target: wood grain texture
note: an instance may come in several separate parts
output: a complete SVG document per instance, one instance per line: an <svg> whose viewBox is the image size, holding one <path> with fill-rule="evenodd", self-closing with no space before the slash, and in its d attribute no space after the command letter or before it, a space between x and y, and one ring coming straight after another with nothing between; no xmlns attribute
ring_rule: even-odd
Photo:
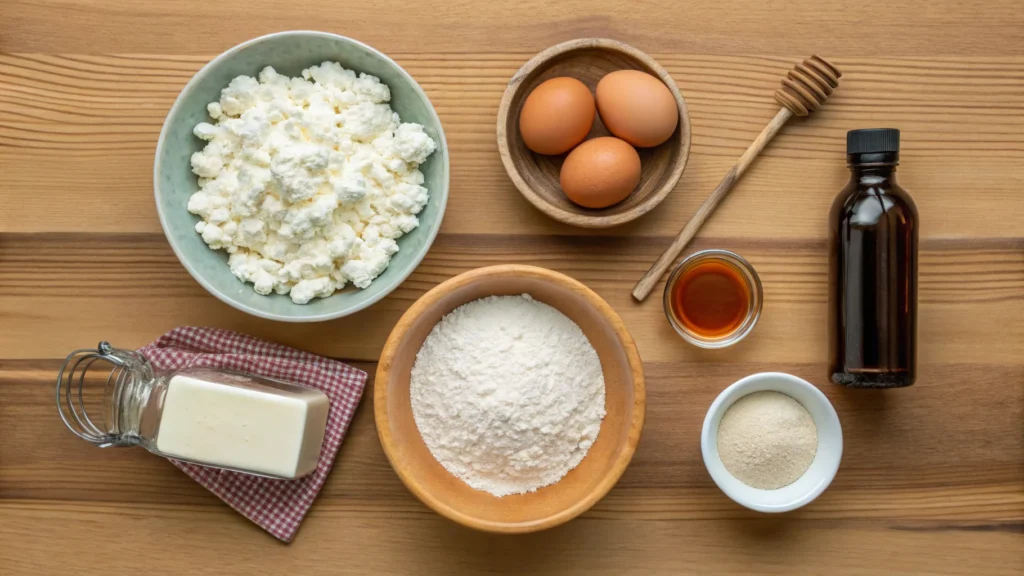
<svg viewBox="0 0 1024 576"><path fill-rule="evenodd" d="M818 56L813 57L796 64L781 81L781 88L775 91L774 97L781 107L748 147L666 249L637 283L632 292L634 298L641 302L648 297L658 282L736 183L792 116L806 116L820 107L838 86L838 79L843 75L834 65Z"/></svg>
<svg viewBox="0 0 1024 576"><path fill-rule="evenodd" d="M781 107L723 178L648 270L637 282L632 291L632 296L641 303L650 295L668 269L676 262L681 253L747 170L756 158L793 115L790 109Z"/></svg>
<svg viewBox="0 0 1024 576"><path fill-rule="evenodd" d="M715 2L662 3L613 1L389 3L252 0L196 1L2 0L0 8L0 566L2 574L129 573L144 565L151 574L349 573L354 574L608 573L837 574L1021 574L1024 559L1024 23L1018 0ZM168 464L139 450L98 450L61 428L51 391L61 357L105 338L120 346L138 347L179 324L227 327L354 362L372 375L386 337L403 312L426 290L463 271L501 262L548 266L582 281L608 301L630 329L645 364L648 404L645 430L631 465L610 494L583 516L549 532L506 538L469 531L432 513L411 496L388 465L374 429L371 385L329 480L293 545L281 546ZM351 318L308 326L278 324L242 315L205 293L178 264L161 234L152 199L152 155L163 117L183 85L210 57L243 40L275 30L324 29L355 37L389 53L422 84L442 118L450 145L453 186L442 232L423 264L390 298ZM686 99L692 124L691 158L677 187L654 212L622 227L591 232L559 224L528 205L505 175L495 144L496 114L506 83L523 62L547 46L580 37L613 37L649 53L671 74ZM826 219L829 205L848 177L843 158L846 129L894 125L903 131L901 183L916 197L922 226L919 384L884 394L825 385ZM717 490L701 464L698 438L705 410L721 389L742 376L765 369L787 371L820 385L835 405L847 435L843 464L832 487L808 508L776 518L755 514L734 505ZM819 52L843 70L842 88L811 118L791 120L702 228L688 249L730 248L750 260L764 281L765 313L751 336L729 351L702 351L687 345L672 332L656 299L638 305L628 292L775 111L770 94L794 60Z"/></svg>

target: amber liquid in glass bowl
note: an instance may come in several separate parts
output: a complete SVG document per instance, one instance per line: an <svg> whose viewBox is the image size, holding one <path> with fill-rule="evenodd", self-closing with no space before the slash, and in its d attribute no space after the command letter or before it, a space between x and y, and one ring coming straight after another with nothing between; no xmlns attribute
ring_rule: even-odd
<svg viewBox="0 0 1024 576"><path fill-rule="evenodd" d="M705 261L684 272L672 288L671 301L672 313L679 322L698 335L709 338L715 338L731 333L741 325L746 317L750 304L750 291L740 272L730 265L716 261Z"/></svg>
<svg viewBox="0 0 1024 576"><path fill-rule="evenodd" d="M696 345L707 348L718 348L728 346L742 339L753 327L760 315L762 294L760 282L752 266L738 255L724 250L707 250L690 255L670 275L666 288L664 302L666 314L674 329L687 340Z"/></svg>

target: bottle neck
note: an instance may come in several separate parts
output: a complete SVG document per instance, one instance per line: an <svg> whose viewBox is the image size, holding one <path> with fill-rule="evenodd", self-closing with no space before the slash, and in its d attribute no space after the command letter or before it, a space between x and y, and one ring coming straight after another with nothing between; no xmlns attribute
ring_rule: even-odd
<svg viewBox="0 0 1024 576"><path fill-rule="evenodd" d="M146 445L155 431L152 425L155 402L160 400L160 395L154 393L167 378L155 375L152 365L138 352L113 348L107 342L101 342L96 350L79 350L70 354L61 368L57 384L57 404L60 415L66 426L79 437L102 447L115 446Z"/></svg>
<svg viewBox="0 0 1024 576"><path fill-rule="evenodd" d="M884 180L894 181L896 177L896 170L899 163L899 152L875 152L869 153L848 154L847 159L853 180L872 184L876 184Z"/></svg>

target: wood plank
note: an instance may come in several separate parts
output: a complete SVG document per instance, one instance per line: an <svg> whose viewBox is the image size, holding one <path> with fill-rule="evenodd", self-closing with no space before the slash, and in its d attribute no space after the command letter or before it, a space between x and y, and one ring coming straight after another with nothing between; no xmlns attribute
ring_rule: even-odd
<svg viewBox="0 0 1024 576"><path fill-rule="evenodd" d="M757 362L820 362L826 357L824 313L827 301L826 252L823 242L762 239L700 238L689 249L716 247L736 250L756 266L765 288L765 310L757 328L746 340L729 350L707 351L688 346L668 325L657 297L638 305L629 294L632 287L670 238L592 238L565 236L475 236L442 234L416 272L399 288L376 306L347 318L316 324L277 323L249 316L209 297L178 263L161 235L36 235L0 234L0 259L11 264L0 268L0 315L8 329L0 332L0 348L8 358L57 357L107 338L120 347L139 347L179 324L216 325L327 355L374 362L393 324L415 299L439 282L469 269L501 263L527 263L559 270L587 284L609 302L625 320L646 362L740 359ZM1019 364L1024 348L1024 241L1012 239L924 240L920 284L920 361L935 362L956 358L995 364ZM45 338L26 338L24 334L46 334ZM1002 336L994 342L990 335L997 332Z"/></svg>
<svg viewBox="0 0 1024 576"><path fill-rule="evenodd" d="M1024 496L1018 476L1024 455L1024 436L1003 433L1024 417L1024 368L980 365L938 365L923 367L922 382L911 394L893 395L886 403L866 402L861 394L830 386L825 387L847 429L859 431L858 442L848 443L842 468L831 489L809 507L785 517L769 519L736 506L717 490L699 463L698 434L703 412L721 388L761 364L647 363L649 406L646 430L633 462L614 491L581 519L547 533L525 537L526 549L509 550L525 540L474 534L432 514L407 492L387 465L372 425L372 381L339 455L338 463L294 546L259 546L261 572L301 557L329 558L373 548L373 557L361 558L357 573L368 569L401 571L412 555L424 554L425 565L442 569L441 557L457 557L464 571L478 565L501 571L492 553L475 556L477 548L493 548L510 573L525 569L515 562L522 552L550 549L563 555L584 541L591 552L570 565L579 570L633 565L626 550L658 555L661 570L679 553L689 563L725 573L746 573L766 558L759 550L786 549L771 566L780 573L802 573L810 556L826 549L872 548L871 559L857 558L862 569L895 568L909 556L942 547L947 556L944 567L919 558L912 564L931 573L967 574L984 564L986 574L1013 573L1020 558L1019 536L1024 530ZM132 551L158 561L163 553L162 534L173 533L195 561L212 571L247 567L232 560L235 552L270 539L167 463L138 449L95 449L56 425L51 387L58 360L0 361L0 422L25 421L0 438L0 515L0 540L21 537L41 528L70 534L61 540L65 554L88 554L96 566L119 567L115 547L95 548L95 541L117 541L118 525L151 537L133 539ZM23 573L47 565L47 547L33 545L31 538L6 565ZM704 554L740 537L751 556L739 562L734 554ZM775 368L812 378L817 366L775 364ZM618 533L620 545L607 550L597 543ZM565 572L566 565L530 567L541 572ZM336 566L311 566L305 573L336 572ZM103 520L113 515L122 520L117 525ZM372 374L373 364L356 364ZM888 557L900 549L903 560Z"/></svg>
<svg viewBox="0 0 1024 576"><path fill-rule="evenodd" d="M472 532L429 514L399 521L386 515L359 517L318 503L292 546L276 545L239 517L189 506L151 506L13 502L0 504L5 521L0 527L0 537L25 543L16 550L0 548L0 558L15 574L39 574L53 566L53 543L37 535L61 533L61 552L69 558L90 559L76 566L76 574L129 573L144 558L147 574L202 574L247 573L358 574L407 574L411 568L422 574L591 574L599 572L622 574L683 573L696 569L725 575L770 574L786 576L823 573L811 563L817 556L828 557L830 566L852 567L841 573L866 576L880 574L1017 575L1021 564L1020 534L995 530L989 524L967 529L940 528L828 521L788 522L786 518L676 522L584 518L545 533L506 538ZM167 535L175 535L174 546L167 546ZM311 533L326 534L321 540L309 537Z"/></svg>
<svg viewBox="0 0 1024 576"><path fill-rule="evenodd" d="M0 40L0 51L28 51L101 53L154 51L170 55L218 52L247 39L281 29L320 29L353 36L386 52L415 51L478 52L483 46L493 50L526 49L535 52L560 41L578 37L613 36L647 49L654 45L668 51L725 54L776 53L808 55L827 45L839 55L1012 54L1021 41L1024 19L1015 0L965 0L941 3L941 8L926 0L909 0L898 3L869 0L853 5L839 0L795 1L783 5L755 2L705 2L680 8L673 3L643 2L640 10L631 2L612 2L523 0L515 5L459 0L448 2L442 10L433 5L399 1L386 11L372 4L299 1L284 6L274 0L225 0L221 2L125 3L112 0L6 0L0 7L0 20L8 23ZM54 19L75 21L54 34Z"/></svg>
<svg viewBox="0 0 1024 576"><path fill-rule="evenodd" d="M912 394L895 395L884 402L865 401L862 394L824 383L822 389L834 404L845 427L859 434L845 449L841 472L829 492L799 515L811 518L891 518L945 521L1012 520L1024 514L1024 491L1020 491L1019 474L1024 461L1024 436L1002 433L1024 418L1024 366L937 363L921 365L921 381ZM218 502L170 465L140 449L97 449L70 434L59 422L53 398L53 385L61 361L57 360L0 361L0 420L23 418L26 424L11 429L0 443L0 461L4 462L0 493L11 499L135 503L210 505ZM649 402L644 432L637 454L615 490L594 509L604 517L640 516L663 520L753 518L760 517L733 504L718 491L701 465L698 438L705 411L720 391L743 376L769 367L761 363L677 362L645 363ZM369 514L390 512L416 516L422 512L391 470L377 441L372 408L373 363L354 363L372 377L322 499ZM820 382L817 364L775 364L770 367ZM19 448L34 441L37 447L29 452ZM977 488L969 493L954 487L965 485ZM948 442L950 435L959 439L955 445ZM958 401L970 394L971 403Z"/></svg>
<svg viewBox="0 0 1024 576"><path fill-rule="evenodd" d="M925 202L919 202L925 235L988 235L993 227L1024 237L1024 203L1017 201L1024 179L1024 56L983 58L834 59L846 72L841 89L830 99L826 112L789 124L707 224L703 234L758 238L766 233L789 238L824 237L824 214L847 179L843 134L848 127L897 124L904 132L902 183ZM0 232L150 232L160 229L152 199L151 159L163 118L181 87L208 57L193 57L184 61L145 57L26 54L0 55L0 170L10 182ZM659 60L677 80L687 99L693 123L692 160L675 192L652 214L625 227L606 231L582 231L553 222L529 206L508 180L496 151L494 117L506 81L531 54L513 53L464 57L436 54L399 54L395 57L421 82L437 108L447 132L452 160L452 189L443 231L451 233L527 234L673 235L710 192L774 110L770 95L792 58L661 55ZM786 190L786 203L767 190Z"/></svg>

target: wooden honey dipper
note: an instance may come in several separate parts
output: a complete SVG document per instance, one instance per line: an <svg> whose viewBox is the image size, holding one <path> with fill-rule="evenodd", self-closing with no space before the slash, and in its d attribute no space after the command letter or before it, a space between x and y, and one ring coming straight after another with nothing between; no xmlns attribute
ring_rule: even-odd
<svg viewBox="0 0 1024 576"><path fill-rule="evenodd" d="M783 126L793 115L804 116L818 109L838 86L838 81L842 74L839 69L821 57L813 56L795 66L781 82L782 87L775 92L774 98L782 106L775 116L760 133L655 263L635 286L632 293L635 299L642 301L648 296L661 277L695 235L699 229L728 193L754 160Z"/></svg>

